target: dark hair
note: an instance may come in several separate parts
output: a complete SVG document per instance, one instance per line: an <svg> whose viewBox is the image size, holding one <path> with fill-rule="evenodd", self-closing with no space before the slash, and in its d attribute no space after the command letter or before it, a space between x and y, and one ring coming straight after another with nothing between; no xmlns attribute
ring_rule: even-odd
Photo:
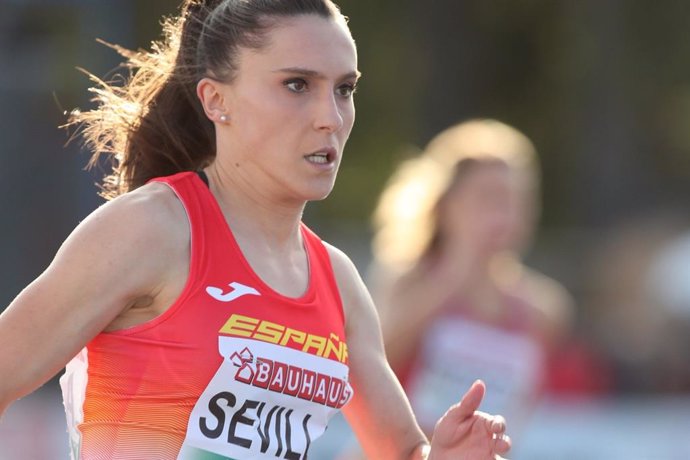
<svg viewBox="0 0 690 460"><path fill-rule="evenodd" d="M313 14L326 18L343 18L337 5L330 0L185 0L177 17L169 18L163 22L163 40L153 43L151 51L132 51L110 44L127 60L122 66L130 71L119 86L89 75L96 85L92 90L97 107L87 112L73 111L66 126L75 126L92 154L89 166L97 165L102 154L107 154L111 160L112 173L103 179L102 196L109 199L143 185L152 178L205 167L215 157L215 140L214 125L206 116L196 94L196 83L205 76L226 82L232 81L237 71L237 55L240 48L259 49L266 45L265 38L274 18Z"/></svg>

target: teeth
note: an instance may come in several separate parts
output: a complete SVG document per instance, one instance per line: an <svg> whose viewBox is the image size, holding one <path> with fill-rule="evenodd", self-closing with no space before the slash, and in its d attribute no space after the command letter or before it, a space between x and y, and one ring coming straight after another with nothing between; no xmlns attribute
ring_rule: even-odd
<svg viewBox="0 0 690 460"><path fill-rule="evenodd" d="M325 154L314 154L306 156L307 160L311 162L320 164L324 164L328 163L328 156Z"/></svg>

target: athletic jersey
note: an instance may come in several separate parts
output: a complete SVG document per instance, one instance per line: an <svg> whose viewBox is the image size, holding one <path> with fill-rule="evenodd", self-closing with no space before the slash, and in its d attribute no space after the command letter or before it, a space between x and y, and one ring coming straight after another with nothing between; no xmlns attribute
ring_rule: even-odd
<svg viewBox="0 0 690 460"><path fill-rule="evenodd" d="M430 434L436 422L445 412L476 379L484 380L488 390L482 402L481 410L490 413L499 413L509 420L514 431L524 419L527 409L532 405L541 385L545 363L544 346L531 329L529 307L518 299L506 296L510 314L498 324L490 324L476 317L462 300L456 300L455 304L444 307L434 317L425 331L415 354L401 378L420 425Z"/></svg>
<svg viewBox="0 0 690 460"><path fill-rule="evenodd" d="M304 224L300 228L308 258L310 275L308 290L300 298L288 298L271 289L254 272L242 254L213 195L196 173L187 172L154 180L170 186L186 209L191 231L191 254L188 280L180 297L162 314L149 322L124 330L99 334L69 363L61 380L73 460L115 459L120 460L283 459L306 460L310 444L324 432L329 418L353 396L348 380L348 353L345 338L342 305L326 247Z"/></svg>

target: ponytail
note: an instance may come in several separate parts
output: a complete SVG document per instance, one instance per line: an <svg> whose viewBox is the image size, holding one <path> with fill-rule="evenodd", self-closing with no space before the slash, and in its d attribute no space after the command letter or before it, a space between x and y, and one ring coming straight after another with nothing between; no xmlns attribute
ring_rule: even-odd
<svg viewBox="0 0 690 460"><path fill-rule="evenodd" d="M128 75L118 77L124 82L119 85L104 81L91 74L90 79L97 85L91 89L96 108L86 112L76 110L71 113L67 126L75 126L85 145L92 152L89 167L95 166L103 156L107 156L112 171L102 181L101 196L110 199L145 184L150 178L201 168L215 156L214 126L206 117L195 93L196 77L191 53L195 52L197 35L187 29L198 29L215 3L220 4L222 0L206 1L187 0L182 6L182 13L176 18L166 20L163 25L164 38L153 43L151 51L130 51L116 45L109 45L125 58L124 68Z"/></svg>
<svg viewBox="0 0 690 460"><path fill-rule="evenodd" d="M270 25L262 19L273 16L292 16L300 14L315 14L325 17L341 16L337 6L329 0L184 0L179 15L163 22L163 40L153 43L151 51L130 51L116 45L109 45L125 58L124 68L129 70L121 85L115 85L89 74L96 86L91 89L96 108L87 112L73 111L66 126L75 126L85 145L92 152L89 167L96 165L104 154L109 157L112 172L103 179L101 196L109 199L140 187L152 178L206 167L216 155L214 124L207 118L196 93L196 85L201 78L209 77L228 82L235 78L237 50L241 47L260 48L264 45L263 34Z"/></svg>

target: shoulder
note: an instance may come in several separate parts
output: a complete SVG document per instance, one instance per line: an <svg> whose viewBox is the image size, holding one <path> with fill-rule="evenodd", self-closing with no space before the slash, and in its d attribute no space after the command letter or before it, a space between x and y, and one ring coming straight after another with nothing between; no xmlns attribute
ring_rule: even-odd
<svg viewBox="0 0 690 460"><path fill-rule="evenodd" d="M334 275L342 296L354 293L363 286L363 282L355 265L348 255L338 248L328 243L323 242L329 255Z"/></svg>
<svg viewBox="0 0 690 460"><path fill-rule="evenodd" d="M106 203L94 211L80 226L96 230L105 237L117 235L121 238L128 235L136 235L140 238L144 238L149 235L160 238L162 234L175 235L175 229L180 227L186 221L186 215L183 207L172 190L164 184L158 183L151 183L120 196Z"/></svg>
<svg viewBox="0 0 690 460"><path fill-rule="evenodd" d="M173 219L178 218L184 214L184 210L173 190L167 185L163 183L155 182L143 186L135 190L122 195L109 202L102 206L102 208L110 208L108 211L113 213L122 212L128 213L135 217L148 217L148 220L153 220L152 224L159 223L161 219Z"/></svg>
<svg viewBox="0 0 690 460"><path fill-rule="evenodd" d="M27 291L28 304L43 305L50 304L54 315L66 315L77 318L82 342L105 329L114 320L142 299L154 299L163 291L169 290L178 273L184 270L190 232L184 222L184 212L173 193L160 184L151 184L121 196L101 206L80 223L62 245L50 265Z"/></svg>
<svg viewBox="0 0 690 460"><path fill-rule="evenodd" d="M119 268L128 264L153 272L165 271L172 258L180 255L186 249L190 236L184 209L172 190L164 184L152 183L118 197L102 205L81 222L63 244L56 257L56 261L64 264L100 262ZM148 254L156 254L156 257L141 257Z"/></svg>
<svg viewBox="0 0 690 460"><path fill-rule="evenodd" d="M531 268L525 267L522 281L526 291L531 299L535 299L535 306L546 314L555 314L562 310L567 310L572 308L573 301L571 295L561 283L546 275Z"/></svg>
<svg viewBox="0 0 690 460"><path fill-rule="evenodd" d="M574 300L566 288L559 282L540 272L525 266L521 279L522 289L527 301L539 317L542 331L553 340L566 333L573 321L575 306Z"/></svg>
<svg viewBox="0 0 690 460"><path fill-rule="evenodd" d="M355 264L345 252L328 243L324 242L326 248L330 257L334 275L336 280L341 298L346 319L349 323L352 317L362 310L368 310L373 308L373 302L369 293Z"/></svg>
<svg viewBox="0 0 690 460"><path fill-rule="evenodd" d="M322 241L330 257L333 268L337 278L339 275L347 277L357 273L357 270L354 264L350 258L345 252L329 243Z"/></svg>

